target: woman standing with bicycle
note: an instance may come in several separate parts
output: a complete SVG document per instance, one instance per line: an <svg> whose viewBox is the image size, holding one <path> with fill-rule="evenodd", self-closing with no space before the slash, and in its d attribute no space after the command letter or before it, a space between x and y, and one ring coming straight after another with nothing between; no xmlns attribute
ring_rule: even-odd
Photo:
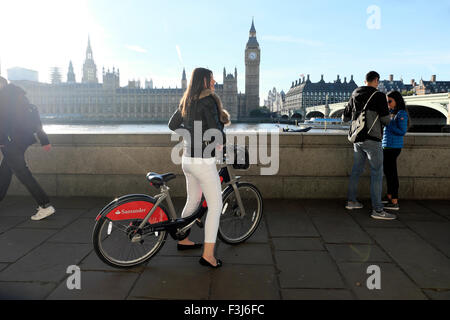
<svg viewBox="0 0 450 320"><path fill-rule="evenodd" d="M189 137L184 136L184 145L182 163L182 168L186 178L187 194L187 201L182 214L182 219L191 216L199 206L203 195L208 205L208 212L205 224L205 240L204 249L200 264L214 268L222 267L222 262L215 258L214 252L222 208L222 194L221 183L216 166L215 150L222 151L225 140L224 126L230 124L230 117L227 111L223 109L220 98L214 92L215 82L212 71L202 68L198 68L193 71L189 85L181 101L178 109L169 121L169 128L173 131L181 128L188 131ZM198 249L201 245L192 243L188 238L178 243L178 250Z"/></svg>

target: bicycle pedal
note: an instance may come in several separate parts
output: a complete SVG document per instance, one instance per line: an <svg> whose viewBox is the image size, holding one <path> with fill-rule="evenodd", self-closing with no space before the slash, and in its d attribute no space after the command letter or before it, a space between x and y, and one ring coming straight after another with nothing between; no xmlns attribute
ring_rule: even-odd
<svg viewBox="0 0 450 320"><path fill-rule="evenodd" d="M204 228L204 224L201 220L197 219L196 222L197 226L202 229Z"/></svg>

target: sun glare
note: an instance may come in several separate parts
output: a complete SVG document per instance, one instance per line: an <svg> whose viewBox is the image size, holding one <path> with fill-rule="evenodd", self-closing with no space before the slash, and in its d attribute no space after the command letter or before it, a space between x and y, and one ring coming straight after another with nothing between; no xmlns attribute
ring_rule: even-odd
<svg viewBox="0 0 450 320"><path fill-rule="evenodd" d="M71 59L77 71L81 70L83 57L87 42L88 35L95 40L95 53L102 54L102 29L96 25L89 11L87 0L41 0L37 1L25 0L9 1L2 1L2 12L0 20L0 56L2 67L2 73L6 74L6 68L18 66L35 70L39 72L40 81L49 81L49 68L54 67L60 67L63 74L67 71L68 64Z"/></svg>

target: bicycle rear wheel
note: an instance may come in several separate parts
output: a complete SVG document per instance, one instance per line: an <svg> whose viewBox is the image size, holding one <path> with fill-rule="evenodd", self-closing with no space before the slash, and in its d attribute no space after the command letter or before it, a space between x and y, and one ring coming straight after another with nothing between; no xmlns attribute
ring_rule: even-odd
<svg viewBox="0 0 450 320"><path fill-rule="evenodd" d="M93 243L95 252L103 262L115 268L124 269L128 269L136 267L145 263L157 254L167 239L167 231L151 232L151 224L167 221L167 216L163 209L158 209L153 215L149 222L148 221L141 233L135 233L145 217L132 218L124 220L113 221L106 216L100 218L96 223L93 234ZM152 217L156 215L156 220Z"/></svg>
<svg viewBox="0 0 450 320"><path fill-rule="evenodd" d="M249 239L256 231L261 221L263 210L263 202L262 197L259 191L254 185L247 183L238 183L237 187L245 209L245 213L240 210L236 194L233 188L228 188L223 195L223 206L218 234L219 238L226 243L234 245L242 243Z"/></svg>

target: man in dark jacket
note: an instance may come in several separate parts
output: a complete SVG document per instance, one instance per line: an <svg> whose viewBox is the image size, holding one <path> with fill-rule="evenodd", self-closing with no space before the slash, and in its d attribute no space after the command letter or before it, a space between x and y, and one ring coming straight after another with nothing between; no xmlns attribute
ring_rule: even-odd
<svg viewBox="0 0 450 320"><path fill-rule="evenodd" d="M25 161L25 153L28 147L36 142L35 133L37 135L41 144L46 151L50 151L51 145L43 129L36 106L30 104L25 95L25 91L15 85L9 84L2 77L0 80L0 150L3 155L3 159L0 166L0 202L5 198L14 173L18 179L27 189L39 205L38 212L30 218L36 221L46 218L55 213L55 209L50 204L49 198L45 192L34 178L31 173Z"/></svg>
<svg viewBox="0 0 450 320"><path fill-rule="evenodd" d="M349 185L347 210L362 209L363 205L357 200L357 193L359 177L364 171L366 160L368 160L371 168L371 184L372 218L383 220L396 220L396 216L385 212L382 202L383 160L382 142L383 134L383 125L387 126L391 120L388 107L387 96L377 90L379 83L380 76L376 71L371 71L366 76L366 85L355 90L344 112L344 121L356 120L366 105L366 114L365 127L358 135L354 144L354 164Z"/></svg>

